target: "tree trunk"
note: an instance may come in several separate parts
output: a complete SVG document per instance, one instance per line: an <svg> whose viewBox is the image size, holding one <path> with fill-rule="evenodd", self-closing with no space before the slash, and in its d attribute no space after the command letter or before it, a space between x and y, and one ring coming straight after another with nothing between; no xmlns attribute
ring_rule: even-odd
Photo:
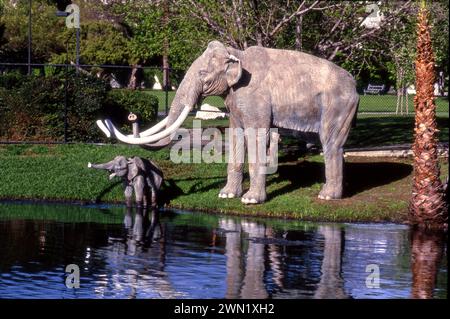
<svg viewBox="0 0 450 319"><path fill-rule="evenodd" d="M163 89L164 91L169 90L170 90L171 86L170 84L169 69L170 65L169 64L169 60L167 52L168 52L168 42L166 38L164 41L164 46L163 65L163 84L162 82ZM167 47L167 51L166 49Z"/></svg>
<svg viewBox="0 0 450 319"><path fill-rule="evenodd" d="M137 88L140 81L139 82L140 73L139 75L141 68L140 70L141 65L137 64L136 64L132 66L132 69L129 81L127 86L129 90L130 89L134 89L133 90Z"/></svg>
<svg viewBox="0 0 450 319"><path fill-rule="evenodd" d="M411 223L423 228L442 228L447 229L448 223L448 208L444 198L443 186L440 177L440 171L437 150L437 137L436 108L434 100L434 89L433 85L435 80L434 67L434 57L428 23L428 12L423 5L419 11L417 32L418 36L417 44L416 71L416 88L417 92L414 99L415 113L415 139L413 147L414 161L414 171L412 195L409 206Z"/></svg>
<svg viewBox="0 0 450 319"><path fill-rule="evenodd" d="M301 51L302 51L302 15L296 17L297 22L296 20L295 37L296 37L295 42L295 46L296 50Z"/></svg>
<svg viewBox="0 0 450 319"><path fill-rule="evenodd" d="M163 46L163 83L162 83L164 91L169 90L171 89L169 74L169 41L166 34L164 39ZM167 29L169 21L169 11L168 0L164 0L164 9L163 24L166 29Z"/></svg>
<svg viewBox="0 0 450 319"><path fill-rule="evenodd" d="M402 91L402 78L401 80L402 75L400 69L400 68L396 62L396 81L397 99L396 110L396 114L399 114L400 109L401 111L401 106L400 102Z"/></svg>

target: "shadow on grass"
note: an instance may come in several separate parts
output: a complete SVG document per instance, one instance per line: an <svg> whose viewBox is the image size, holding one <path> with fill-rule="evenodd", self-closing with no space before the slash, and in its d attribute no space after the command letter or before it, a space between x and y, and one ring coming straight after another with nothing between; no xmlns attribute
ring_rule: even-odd
<svg viewBox="0 0 450 319"><path fill-rule="evenodd" d="M383 186L402 179L411 174L412 170L412 166L407 164L399 163L382 162L368 163L350 163L345 163L344 182L344 198L351 197L362 192L376 187ZM278 176L269 182L271 184L286 181L290 181L290 184L276 190L267 194L269 200L283 194L302 188L312 187L315 183L325 183L325 169L323 163L303 161L295 165L281 164L278 168Z"/></svg>
<svg viewBox="0 0 450 319"><path fill-rule="evenodd" d="M105 188L96 196L95 201L96 204L100 203L103 197L104 196L108 193L114 188L118 185L122 183L121 181L118 181L111 184L107 187ZM125 197L124 200L125 202Z"/></svg>
<svg viewBox="0 0 450 319"><path fill-rule="evenodd" d="M164 180L164 183L162 188L161 189L160 194L158 200L158 204L161 208L162 207L169 204L171 200L172 200L180 196L186 194L183 191L176 183L173 179L166 179L168 180Z"/></svg>
<svg viewBox="0 0 450 319"><path fill-rule="evenodd" d="M357 118L356 127L352 128L348 139L345 148L379 146L412 143L414 137L413 133L414 123L414 117L379 117L375 118ZM449 131L448 118L438 117L437 122L439 130L439 142L448 142L449 140L448 134Z"/></svg>
<svg viewBox="0 0 450 319"><path fill-rule="evenodd" d="M345 172L344 179L345 183L344 194L345 197L351 197L361 192L377 187L383 186L407 177L412 173L413 168L410 164L387 162L377 162L373 163L345 163Z"/></svg>

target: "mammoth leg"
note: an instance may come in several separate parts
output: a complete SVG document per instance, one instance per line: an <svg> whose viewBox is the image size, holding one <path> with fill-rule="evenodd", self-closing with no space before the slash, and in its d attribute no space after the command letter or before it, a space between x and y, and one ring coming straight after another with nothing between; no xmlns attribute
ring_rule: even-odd
<svg viewBox="0 0 450 319"><path fill-rule="evenodd" d="M337 147L332 147L324 151L325 172L326 182L318 196L320 199L324 199L328 200L333 199L338 199L342 197L343 171L343 147L335 148Z"/></svg>
<svg viewBox="0 0 450 319"><path fill-rule="evenodd" d="M357 106L359 97L357 95L335 105L344 105L340 113L335 114L337 108L327 108L321 122L320 138L323 148L325 167L325 172L326 182L318 196L321 199L329 200L342 198L343 190L343 168L344 162L343 151L343 147L347 139Z"/></svg>
<svg viewBox="0 0 450 319"><path fill-rule="evenodd" d="M144 177L139 175L133 180L134 192L135 190L136 204L139 208L140 207L144 204L145 188L145 182Z"/></svg>
<svg viewBox="0 0 450 319"><path fill-rule="evenodd" d="M149 193L148 195L150 200L151 208L154 209L156 208L157 204L157 191L152 183L148 180L147 181L147 182L149 186Z"/></svg>
<svg viewBox="0 0 450 319"><path fill-rule="evenodd" d="M151 190L151 205L152 209L155 209L157 206L157 190L153 188Z"/></svg>
<svg viewBox="0 0 450 319"><path fill-rule="evenodd" d="M155 176L148 176L146 177L146 181L148 188L148 194L147 194L150 200L151 208L154 209L157 207L157 200L159 188L162 182L162 177L161 179L158 175L158 180L155 181Z"/></svg>
<svg viewBox="0 0 450 319"><path fill-rule="evenodd" d="M267 164L268 136L269 128L263 128L253 129L251 128L246 130L246 140L249 166L250 188L247 193L244 194L241 201L245 204L256 204L264 202L266 199L266 176Z"/></svg>
<svg viewBox="0 0 450 319"><path fill-rule="evenodd" d="M232 117L230 119L229 142L229 154L227 172L227 183L223 189L219 193L219 198L231 198L240 197L242 194L243 166L245 155L245 149L244 136L243 129L236 127L235 123Z"/></svg>
<svg viewBox="0 0 450 319"><path fill-rule="evenodd" d="M124 195L125 197L126 207L131 207L132 205L132 197L133 189L131 185L130 185L126 182L124 182Z"/></svg>
<svg viewBox="0 0 450 319"><path fill-rule="evenodd" d="M149 197L146 191L144 189L143 196L143 207L146 207L144 208L148 207L148 202L149 198L147 197Z"/></svg>

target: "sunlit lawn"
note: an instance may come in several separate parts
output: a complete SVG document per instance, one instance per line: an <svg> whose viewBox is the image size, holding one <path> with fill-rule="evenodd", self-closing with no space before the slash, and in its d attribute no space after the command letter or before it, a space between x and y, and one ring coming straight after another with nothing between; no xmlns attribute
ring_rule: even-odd
<svg viewBox="0 0 450 319"><path fill-rule="evenodd" d="M316 155L287 157L281 154L278 170L275 174L269 176L267 184L268 201L262 205L246 206L237 199L222 200L217 197L219 191L226 181L226 164L189 164L175 164L170 160L169 149L150 152L134 146L116 145L92 145L75 144L71 145L20 145L0 146L0 169L2 173L2 183L0 183L0 199L27 199L72 201L86 203L123 202L122 186L119 180L109 181L107 172L87 168L87 163L107 161L118 155L149 157L158 163L164 171L166 182L164 201L171 207L195 210L203 210L219 213L284 217L306 220L341 221L405 221L411 187L412 166L410 159L385 159L347 158L345 173L345 199L337 201L327 202L316 199L324 180L323 157ZM448 165L443 160L442 167L443 178L448 174ZM244 189L249 187L247 172L245 176Z"/></svg>

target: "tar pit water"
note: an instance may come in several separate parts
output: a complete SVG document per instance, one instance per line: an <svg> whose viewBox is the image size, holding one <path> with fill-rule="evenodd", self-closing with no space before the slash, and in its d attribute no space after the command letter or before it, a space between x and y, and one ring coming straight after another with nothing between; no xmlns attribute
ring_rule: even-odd
<svg viewBox="0 0 450 319"><path fill-rule="evenodd" d="M447 240L440 235L419 233L404 225L390 224L313 223L287 220L238 218L193 212L164 210L159 213L113 206L87 206L14 203L0 203L0 298L414 298L447 298Z"/></svg>

